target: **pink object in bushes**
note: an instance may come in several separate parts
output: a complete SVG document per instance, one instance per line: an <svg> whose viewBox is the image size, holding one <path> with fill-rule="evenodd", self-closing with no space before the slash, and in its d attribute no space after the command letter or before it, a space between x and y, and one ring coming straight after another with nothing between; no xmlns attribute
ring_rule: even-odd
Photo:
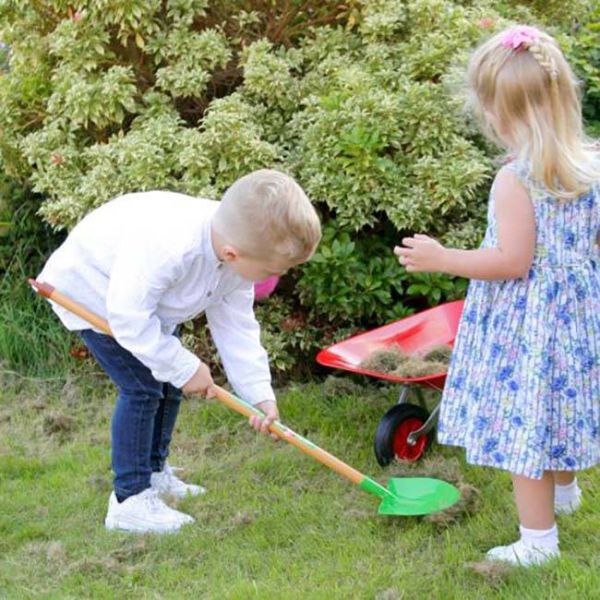
<svg viewBox="0 0 600 600"><path fill-rule="evenodd" d="M269 277L262 281L255 283L254 287L256 300L261 300L268 297L275 289L279 281L279 277L274 275Z"/></svg>

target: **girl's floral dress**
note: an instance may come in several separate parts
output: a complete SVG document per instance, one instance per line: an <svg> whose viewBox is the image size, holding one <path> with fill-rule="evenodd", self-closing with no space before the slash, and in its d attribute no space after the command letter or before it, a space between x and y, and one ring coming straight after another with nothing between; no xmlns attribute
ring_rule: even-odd
<svg viewBox="0 0 600 600"><path fill-rule="evenodd" d="M579 470L600 462L600 252L597 241L600 230L600 181L588 193L572 201L560 202L533 186L525 163L513 162L508 166L528 189L535 209L536 239L535 257L527 278L502 281L471 280L441 404L438 438L442 444L463 446L469 463L496 467L531 478L542 478L544 470ZM488 212L488 226L482 247L493 247L498 242L492 188Z"/></svg>

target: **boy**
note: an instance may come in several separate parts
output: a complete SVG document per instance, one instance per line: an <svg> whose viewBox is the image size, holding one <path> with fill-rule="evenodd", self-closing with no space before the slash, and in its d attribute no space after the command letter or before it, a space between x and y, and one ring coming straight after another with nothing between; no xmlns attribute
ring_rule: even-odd
<svg viewBox="0 0 600 600"><path fill-rule="evenodd" d="M264 419L253 417L250 424L264 434L278 414L266 353L260 342L260 331L253 312L253 283L281 273L311 257L322 235L318 216L302 189L290 176L265 168L238 179L218 202L162 191L128 194L114 199L88 214L72 231L64 243L51 256L37 279L55 286L108 321L115 338L93 331L87 323L54 303L53 308L67 329L79 331L88 348L119 390L111 428L114 487L105 521L106 528L144 533L177 531L184 524L194 522L192 517L167 506L159 495L183 496L204 493L203 488L180 481L166 462L182 393L212 397L215 389L209 369L198 357L183 347L177 336L178 325L204 312L228 378L237 393L266 413Z"/></svg>

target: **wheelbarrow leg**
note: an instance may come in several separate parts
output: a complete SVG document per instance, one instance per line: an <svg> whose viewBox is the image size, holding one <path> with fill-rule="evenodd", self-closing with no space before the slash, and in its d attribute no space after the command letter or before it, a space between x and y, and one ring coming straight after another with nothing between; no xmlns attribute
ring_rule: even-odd
<svg viewBox="0 0 600 600"><path fill-rule="evenodd" d="M405 402L408 400L406 400L410 390L410 386L403 384L401 387L400 395L397 404L407 403Z"/></svg>
<svg viewBox="0 0 600 600"><path fill-rule="evenodd" d="M419 386L415 386L415 392L417 396L418 401L422 408L427 409L427 407L424 395L420 387Z"/></svg>
<svg viewBox="0 0 600 600"><path fill-rule="evenodd" d="M434 428L437 423L439 412L440 404L438 403L429 416L427 420L420 428L416 430L411 432L407 437L407 441L410 446L415 445L418 438L422 435L427 434Z"/></svg>

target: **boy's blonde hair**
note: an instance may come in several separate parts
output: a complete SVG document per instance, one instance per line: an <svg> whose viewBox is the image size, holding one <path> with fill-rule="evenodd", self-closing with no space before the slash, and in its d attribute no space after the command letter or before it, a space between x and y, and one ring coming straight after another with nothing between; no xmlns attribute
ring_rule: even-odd
<svg viewBox="0 0 600 600"><path fill-rule="evenodd" d="M312 256L321 238L321 227L319 218L315 209L302 189L292 177L278 171L269 169L261 169L244 176L233 183L224 194L214 218L213 225L220 236L238 249L244 255L260 259L280 257L294 264L304 262Z"/></svg>
<svg viewBox="0 0 600 600"><path fill-rule="evenodd" d="M518 152L520 158L530 162L533 180L544 186L552 196L562 199L575 198L590 190L595 181L600 180L600 164L584 134L578 83L556 41L549 35L532 27L518 26L499 33L480 46L469 61L468 81L473 103L484 123L486 134L505 147L510 139L511 150ZM492 122L484 116L487 111L493 115Z"/></svg>

